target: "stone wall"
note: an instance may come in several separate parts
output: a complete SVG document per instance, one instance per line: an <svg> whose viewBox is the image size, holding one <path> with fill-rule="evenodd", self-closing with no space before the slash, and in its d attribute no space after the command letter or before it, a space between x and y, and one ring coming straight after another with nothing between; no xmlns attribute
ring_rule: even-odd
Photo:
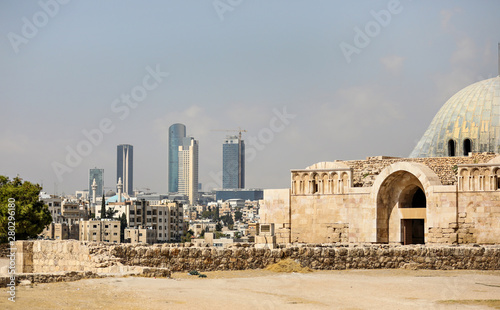
<svg viewBox="0 0 500 310"><path fill-rule="evenodd" d="M442 185L453 185L457 181L456 172L454 166L461 164L465 164L486 163L496 157L499 154L491 153L472 153L472 156L443 157L421 158L399 158L379 156L373 157L369 157L365 160L359 160L343 161L341 162L353 169L353 178L352 187L371 187L377 175L386 167L397 162L415 162L424 164L427 166L437 174L441 181Z"/></svg>
<svg viewBox="0 0 500 310"><path fill-rule="evenodd" d="M258 249L246 244L237 244L231 248L221 249L210 247L182 247L170 244L157 245L105 244L90 244L77 241L27 241L33 243L32 252L34 270L38 270L42 264L46 264L44 270L51 272L61 270L73 271L110 269L114 266L124 268L138 268L149 267L153 270L184 271L195 270L204 271L257 269L262 268L286 258L297 260L304 266L321 270L364 269L393 268L432 269L461 269L500 270L500 246L423 246L417 245L407 246L385 245L337 245L329 244L289 245L284 248L270 250L262 248ZM76 265L74 261L75 256L81 258L82 262ZM66 251L66 257L59 252Z"/></svg>

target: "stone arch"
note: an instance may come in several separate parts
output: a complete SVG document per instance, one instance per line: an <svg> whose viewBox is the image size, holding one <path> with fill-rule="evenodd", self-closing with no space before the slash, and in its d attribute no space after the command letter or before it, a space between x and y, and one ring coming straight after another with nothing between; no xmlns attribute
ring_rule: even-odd
<svg viewBox="0 0 500 310"><path fill-rule="evenodd" d="M309 184L310 176L309 178L309 173L302 173L301 178L301 191L300 189L301 194L308 194L309 192L308 186Z"/></svg>
<svg viewBox="0 0 500 310"><path fill-rule="evenodd" d="M292 194L302 194L301 191L301 178L299 174L298 173L294 173L292 179Z"/></svg>
<svg viewBox="0 0 500 310"><path fill-rule="evenodd" d="M428 202L431 194L430 187L434 186L441 185L439 177L429 168L423 164L417 163L400 162L391 165L385 168L377 177L372 188L371 199L375 204L376 208L375 238L376 242L383 243L404 242L406 225L405 221L412 220L415 226L418 224L422 238L421 242L424 242L427 223L426 221L428 212L432 212L428 205L424 208L418 208L413 210L413 217L408 216L404 205L411 205L416 193L421 190Z"/></svg>
<svg viewBox="0 0 500 310"><path fill-rule="evenodd" d="M339 191L338 187L339 185L339 177L338 173L334 172L331 174L332 184L332 194L337 194Z"/></svg>
<svg viewBox="0 0 500 310"><path fill-rule="evenodd" d="M322 173L320 176L320 194L328 194L329 192L329 180L328 173Z"/></svg>
<svg viewBox="0 0 500 310"><path fill-rule="evenodd" d="M473 168L470 173L469 179L470 181L469 189L472 191L476 191L479 190L479 178L480 172L478 168Z"/></svg>
<svg viewBox="0 0 500 310"><path fill-rule="evenodd" d="M495 190L499 190L500 188L500 168L496 168L495 170L494 168L494 174L493 172L494 178L494 182L496 183L494 188Z"/></svg>
<svg viewBox="0 0 500 310"><path fill-rule="evenodd" d="M469 173L468 169L464 168L460 170L459 175L459 190L466 191L469 189L468 183L469 185L468 179Z"/></svg>
<svg viewBox="0 0 500 310"><path fill-rule="evenodd" d="M318 194L319 192L319 177L318 173L314 172L312 174L311 172L310 187L310 193L313 194Z"/></svg>
<svg viewBox="0 0 500 310"><path fill-rule="evenodd" d="M348 193L348 189L350 186L350 181L349 174L347 172L343 172L342 175L341 180L342 178L342 189L341 189L343 194L347 194Z"/></svg>

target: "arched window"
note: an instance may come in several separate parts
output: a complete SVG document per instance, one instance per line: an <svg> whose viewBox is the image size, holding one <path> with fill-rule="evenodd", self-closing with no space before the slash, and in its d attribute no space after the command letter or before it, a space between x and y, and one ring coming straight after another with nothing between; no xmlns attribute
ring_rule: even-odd
<svg viewBox="0 0 500 310"><path fill-rule="evenodd" d="M448 156L452 157L455 156L455 141L450 139L448 142Z"/></svg>
<svg viewBox="0 0 500 310"><path fill-rule="evenodd" d="M472 150L472 143L470 139L465 139L463 143L464 143L463 146L464 156L468 156L468 155Z"/></svg>

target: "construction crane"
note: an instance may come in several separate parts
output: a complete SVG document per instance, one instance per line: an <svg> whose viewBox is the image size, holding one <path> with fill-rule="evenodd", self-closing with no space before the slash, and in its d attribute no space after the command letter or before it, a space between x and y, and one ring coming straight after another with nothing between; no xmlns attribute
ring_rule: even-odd
<svg viewBox="0 0 500 310"><path fill-rule="evenodd" d="M210 130L213 131L218 131L233 132L237 132L239 133L238 136L239 143L241 143L242 136L242 132L247 132L247 130L243 129L242 130L239 126L238 129L229 130L227 129L222 129Z"/></svg>

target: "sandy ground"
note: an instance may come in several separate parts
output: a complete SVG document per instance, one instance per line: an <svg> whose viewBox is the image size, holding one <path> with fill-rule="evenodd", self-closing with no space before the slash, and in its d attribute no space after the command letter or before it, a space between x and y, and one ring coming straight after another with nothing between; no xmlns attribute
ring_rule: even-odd
<svg viewBox="0 0 500 310"><path fill-rule="evenodd" d="M395 309L500 309L500 271L481 272L477 271L374 270L324 271L301 274L297 273L281 274L260 270L225 272L207 272L207 278L200 278L177 273L170 279L160 278L124 277L83 280L76 282L41 284L17 287L15 304L7 300L8 294L5 288L0 289L0 309L198 309Z"/></svg>

